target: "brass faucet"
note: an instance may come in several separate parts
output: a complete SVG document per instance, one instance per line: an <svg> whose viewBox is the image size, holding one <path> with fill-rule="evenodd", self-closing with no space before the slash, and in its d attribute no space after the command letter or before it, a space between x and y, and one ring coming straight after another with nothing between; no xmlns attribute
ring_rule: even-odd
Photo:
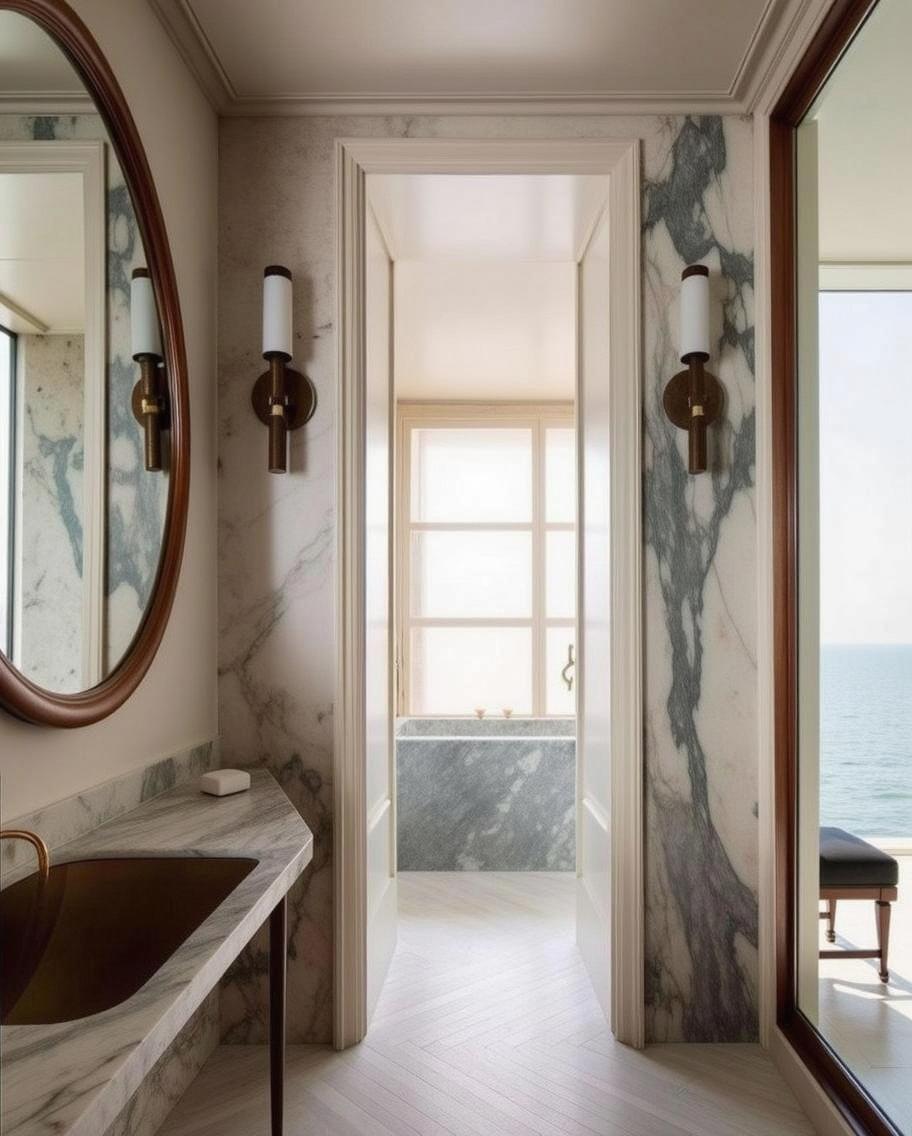
<svg viewBox="0 0 912 1136"><path fill-rule="evenodd" d="M49 874L50 860L49 851L46 843L40 836L28 830L8 829L0 829L0 839L21 839L33 845L37 854L39 872L43 880L47 880Z"/></svg>

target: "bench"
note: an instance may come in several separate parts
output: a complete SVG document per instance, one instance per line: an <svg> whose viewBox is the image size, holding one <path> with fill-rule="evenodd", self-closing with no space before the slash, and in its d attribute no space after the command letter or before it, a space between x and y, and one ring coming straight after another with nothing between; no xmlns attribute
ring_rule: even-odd
<svg viewBox="0 0 912 1136"><path fill-rule="evenodd" d="M820 918L829 921L825 936L828 942L834 942L837 900L874 900L878 945L877 950L820 950L819 958L879 959L879 978L885 983L889 981L888 956L891 902L897 900L898 864L894 858L862 839L836 827L820 827L820 899L827 903L827 910L819 912Z"/></svg>

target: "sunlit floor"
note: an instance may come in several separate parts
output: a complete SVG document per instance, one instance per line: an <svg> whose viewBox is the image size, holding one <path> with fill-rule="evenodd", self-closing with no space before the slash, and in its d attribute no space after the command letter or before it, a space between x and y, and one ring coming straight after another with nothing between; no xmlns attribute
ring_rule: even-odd
<svg viewBox="0 0 912 1136"><path fill-rule="evenodd" d="M889 955L890 983L885 986L878 978L876 960L821 960L819 972L819 1025L825 1037L903 1131L912 1132L912 856L899 857L900 871L897 902L893 905ZM835 947L864 949L877 947L874 908L872 901L838 902ZM821 947L834 949L823 941L825 924L821 922L820 937Z"/></svg>
<svg viewBox="0 0 912 1136"><path fill-rule="evenodd" d="M288 1053L287 1084L287 1136L585 1136L811 1136L813 1129L767 1056L756 1045L661 1045L639 1053L613 1042L577 950L574 933L574 877L567 873L401 873L399 945L366 1041L342 1054L318 1047L292 1047ZM161 1130L163 1136L255 1136L266 1133L267 1073L265 1050L251 1046L219 1048Z"/></svg>

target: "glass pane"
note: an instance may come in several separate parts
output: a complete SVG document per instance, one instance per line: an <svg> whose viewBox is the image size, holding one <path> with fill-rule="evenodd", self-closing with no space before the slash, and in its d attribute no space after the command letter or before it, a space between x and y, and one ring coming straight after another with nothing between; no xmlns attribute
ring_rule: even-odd
<svg viewBox="0 0 912 1136"><path fill-rule="evenodd" d="M416 532L412 534L412 547L410 587L412 616L426 618L532 618L532 571L531 532L458 532Z"/></svg>
<svg viewBox="0 0 912 1136"><path fill-rule="evenodd" d="M551 428L545 429L546 521L550 523L576 523L576 479L575 432L571 427Z"/></svg>
<svg viewBox="0 0 912 1136"><path fill-rule="evenodd" d="M528 429L476 428L428 428L413 429L411 448L411 520L419 522L491 522L530 523L532 516L532 431Z"/></svg>
<svg viewBox="0 0 912 1136"><path fill-rule="evenodd" d="M574 626L548 628L546 634L546 713L550 716L575 715L577 678L575 666L569 668L566 672L568 678L572 679L572 690L568 689L563 677L563 672L569 661L569 650L572 646L574 660L576 656L575 639L576 635Z"/></svg>
<svg viewBox="0 0 912 1136"><path fill-rule="evenodd" d="M575 532L560 530L546 533L546 617L550 619L559 618L575 618L576 610L576 585Z"/></svg>
<svg viewBox="0 0 912 1136"><path fill-rule="evenodd" d="M505 707L518 715L529 715L532 710L532 656L530 628L450 628L413 628L411 638L411 713L418 715L472 715L477 708L485 708L489 715L500 715Z"/></svg>

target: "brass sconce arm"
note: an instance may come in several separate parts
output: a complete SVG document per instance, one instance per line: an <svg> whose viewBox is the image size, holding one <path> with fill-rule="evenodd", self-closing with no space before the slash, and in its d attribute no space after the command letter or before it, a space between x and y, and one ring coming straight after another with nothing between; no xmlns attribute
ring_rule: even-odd
<svg viewBox="0 0 912 1136"><path fill-rule="evenodd" d="M694 354L687 357L687 369L677 373L666 386L663 398L663 405L666 413L674 425L688 431L688 472L692 474L703 472L707 469L706 428L721 416L724 399L723 389L718 379L705 370L704 364L708 356Z"/></svg>
<svg viewBox="0 0 912 1136"><path fill-rule="evenodd" d="M151 354L137 356L141 377L134 387L132 398L132 409L134 416L143 428L144 438L144 462L147 471L161 471L163 467L162 452L162 431L168 428L167 404L161 386L161 361L159 357Z"/></svg>
<svg viewBox="0 0 912 1136"><path fill-rule="evenodd" d="M316 391L309 378L288 366L289 359L286 355L275 352L267 355L269 370L260 375L253 388L251 400L254 411L268 429L268 470L272 473L287 473L287 433L304 425L313 415L316 408Z"/></svg>

